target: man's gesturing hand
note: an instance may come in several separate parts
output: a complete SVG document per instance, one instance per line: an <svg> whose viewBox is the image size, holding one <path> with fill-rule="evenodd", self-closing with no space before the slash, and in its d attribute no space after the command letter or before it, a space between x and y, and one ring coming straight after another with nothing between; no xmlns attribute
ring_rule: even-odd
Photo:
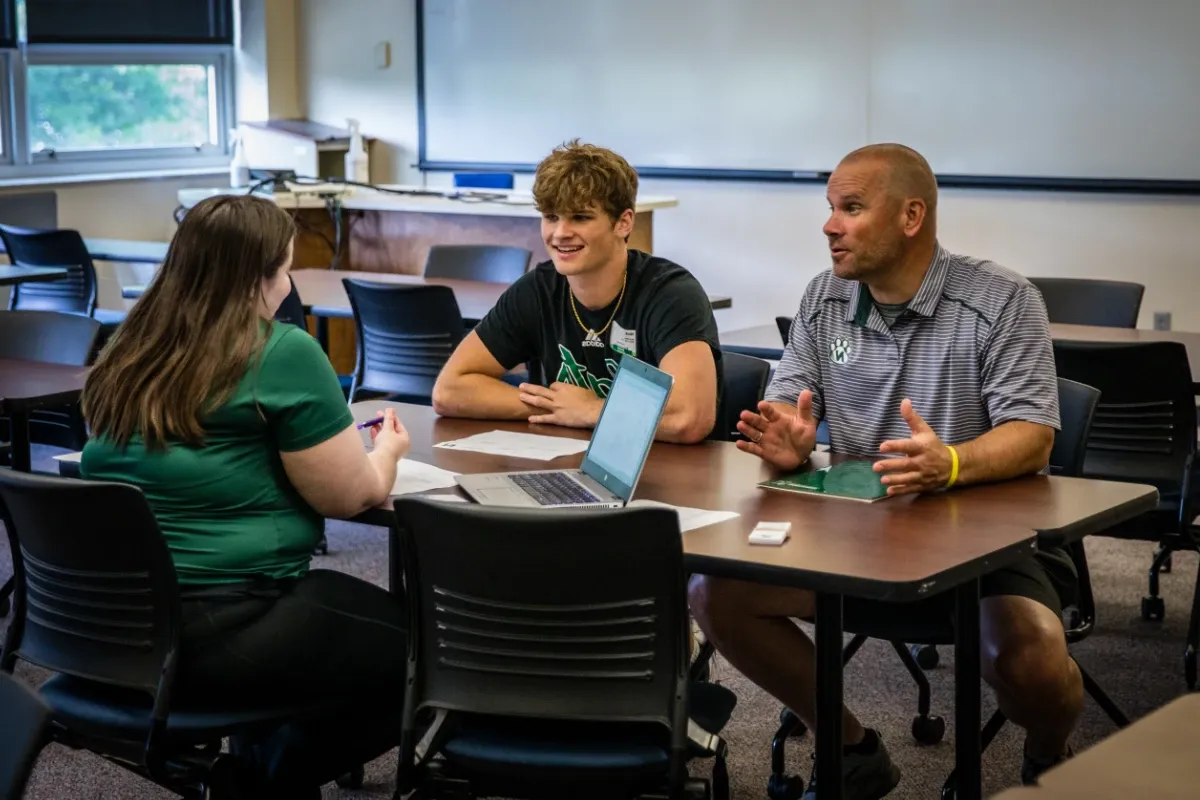
<svg viewBox="0 0 1200 800"><path fill-rule="evenodd" d="M759 402L758 413L743 411L736 428L747 438L736 443L739 449L757 456L780 469L796 469L807 459L815 445L817 423L812 414L812 393L807 390L800 392L795 413L785 413L766 401Z"/></svg>
<svg viewBox="0 0 1200 800"><path fill-rule="evenodd" d="M888 487L888 495L925 492L942 488L948 483L951 474L952 458L948 448L913 408L910 399L903 399L900 410L912 433L912 437L907 439L886 441L879 447L882 453L895 455L874 464L875 471L883 475L881 482Z"/></svg>

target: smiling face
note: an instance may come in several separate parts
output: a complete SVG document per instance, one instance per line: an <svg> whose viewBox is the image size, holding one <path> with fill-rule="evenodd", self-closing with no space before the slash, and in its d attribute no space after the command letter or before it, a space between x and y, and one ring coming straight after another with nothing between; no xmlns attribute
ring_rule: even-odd
<svg viewBox="0 0 1200 800"><path fill-rule="evenodd" d="M834 274L844 279L859 280L888 270L903 258L909 237L906 233L908 219L904 201L889 190L890 168L885 162L875 159L864 159L839 165L828 181L827 196L831 212L823 230L827 238L833 263Z"/></svg>
<svg viewBox="0 0 1200 800"><path fill-rule="evenodd" d="M590 207L580 211L566 212L543 212L541 225L542 237L549 255L557 271L564 276L582 275L599 270L624 254L625 241L633 226L633 211L627 209L615 221L594 202Z"/></svg>

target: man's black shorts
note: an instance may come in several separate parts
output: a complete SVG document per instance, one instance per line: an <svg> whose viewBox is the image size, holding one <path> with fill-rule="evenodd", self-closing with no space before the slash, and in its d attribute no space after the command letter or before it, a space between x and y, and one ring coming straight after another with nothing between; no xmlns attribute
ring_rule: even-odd
<svg viewBox="0 0 1200 800"><path fill-rule="evenodd" d="M980 598L1009 595L1029 598L1048 608L1060 619L1064 609L1077 603L1079 594L1079 577L1069 554L1064 548L1047 548L1030 557L981 577ZM846 631L875 631L881 628L908 628L915 620L953 619L954 591L945 591L925 599L903 604L845 597L843 626Z"/></svg>

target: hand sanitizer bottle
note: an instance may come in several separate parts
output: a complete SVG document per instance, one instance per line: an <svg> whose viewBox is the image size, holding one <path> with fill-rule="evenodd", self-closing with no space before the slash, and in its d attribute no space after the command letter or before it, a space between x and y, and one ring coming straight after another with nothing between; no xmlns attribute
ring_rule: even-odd
<svg viewBox="0 0 1200 800"><path fill-rule="evenodd" d="M250 184L250 168L242 140L236 129L230 129L230 135L234 145L234 153L230 165L230 188L247 188Z"/></svg>
<svg viewBox="0 0 1200 800"><path fill-rule="evenodd" d="M365 184L370 181L368 156L361 133L359 120L353 119L347 119L347 126L351 133L349 148L345 158L345 180Z"/></svg>

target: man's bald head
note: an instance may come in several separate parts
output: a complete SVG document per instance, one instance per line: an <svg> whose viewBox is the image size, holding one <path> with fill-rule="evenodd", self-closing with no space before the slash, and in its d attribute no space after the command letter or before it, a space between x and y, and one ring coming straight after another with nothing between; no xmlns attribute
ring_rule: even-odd
<svg viewBox="0 0 1200 800"><path fill-rule="evenodd" d="M877 161L886 169L882 177L887 183L888 193L892 198L902 201L909 198L917 198L923 201L926 207L926 215L930 229L934 227L937 198L937 183L933 172L925 158L918 152L904 145L892 143L882 143L865 146L853 151L843 158L839 165L857 165L869 161Z"/></svg>

